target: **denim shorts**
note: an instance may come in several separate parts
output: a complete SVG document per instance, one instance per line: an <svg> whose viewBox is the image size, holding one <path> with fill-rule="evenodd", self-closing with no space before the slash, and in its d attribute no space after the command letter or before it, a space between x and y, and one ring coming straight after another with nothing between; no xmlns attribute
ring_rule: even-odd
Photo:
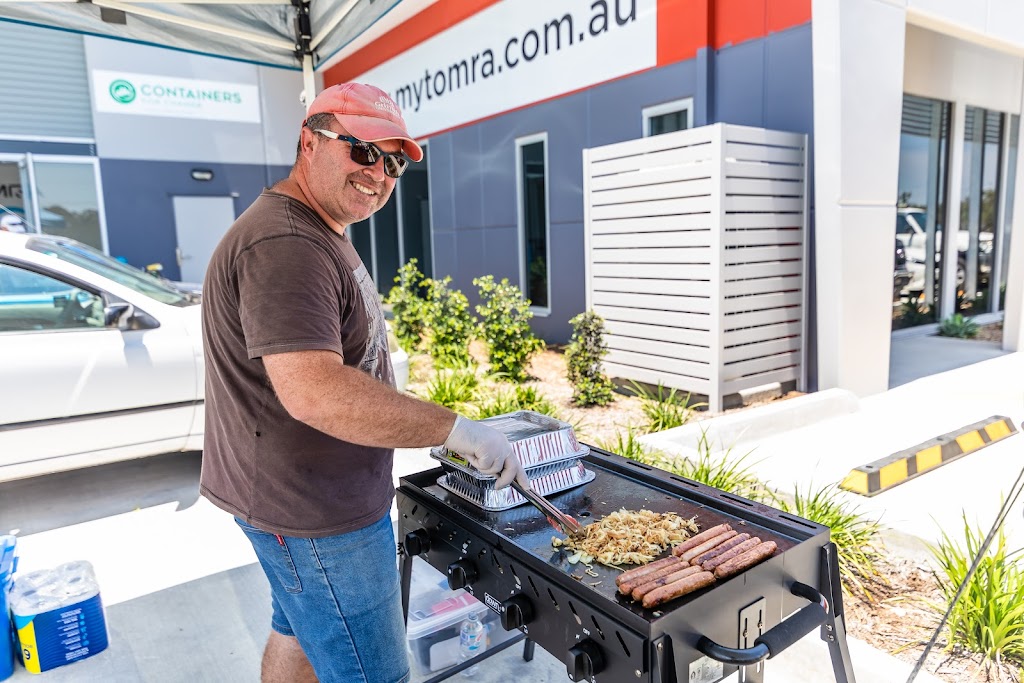
<svg viewBox="0 0 1024 683"><path fill-rule="evenodd" d="M303 538L280 536L260 530L239 519L234 518L251 542L271 586L273 611L272 628L280 634L297 638L321 683L406 683L410 676L401 603L395 541L390 515L386 514L381 520L356 531L324 538Z"/></svg>

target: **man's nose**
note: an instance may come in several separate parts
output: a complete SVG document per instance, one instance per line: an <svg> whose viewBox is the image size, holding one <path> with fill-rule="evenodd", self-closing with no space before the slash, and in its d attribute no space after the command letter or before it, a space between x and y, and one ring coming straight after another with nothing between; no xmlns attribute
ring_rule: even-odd
<svg viewBox="0 0 1024 683"><path fill-rule="evenodd" d="M383 156L371 165L364 167L363 171L380 184L383 182L385 177L384 166Z"/></svg>

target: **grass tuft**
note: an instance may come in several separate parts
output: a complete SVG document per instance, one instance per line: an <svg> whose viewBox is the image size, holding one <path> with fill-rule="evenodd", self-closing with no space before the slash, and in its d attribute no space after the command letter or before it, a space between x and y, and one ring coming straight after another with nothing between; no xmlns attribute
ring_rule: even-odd
<svg viewBox="0 0 1024 683"><path fill-rule="evenodd" d="M947 624L949 638L947 650L959 645L983 656L983 665L989 675L1008 664L1016 670L1024 663L1024 571L1019 552L1008 552L1005 534L1001 528L994 542L989 548L959 601L952 611ZM943 530L940 542L929 548L939 567L937 578L945 602L932 608L943 614L962 583L986 535L982 530L970 527L964 515L963 546Z"/></svg>
<svg viewBox="0 0 1024 683"><path fill-rule="evenodd" d="M796 487L792 502L780 500L780 507L786 511L831 528L831 540L836 544L842 581L848 593L854 588L869 598L870 594L865 582L876 581L879 575L875 563L880 559L880 524L841 499L839 491L834 484L816 490L810 484L805 492Z"/></svg>
<svg viewBox="0 0 1024 683"><path fill-rule="evenodd" d="M674 388L668 390L659 383L655 391L632 380L629 390L641 400L641 407L646 419L645 430L650 433L662 431L683 425L688 422L694 410L707 404L690 404L691 394L683 394Z"/></svg>

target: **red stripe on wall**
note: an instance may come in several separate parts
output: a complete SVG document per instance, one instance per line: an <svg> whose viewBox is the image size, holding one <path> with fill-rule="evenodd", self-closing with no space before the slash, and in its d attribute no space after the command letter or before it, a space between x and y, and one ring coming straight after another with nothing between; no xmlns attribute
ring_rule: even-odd
<svg viewBox="0 0 1024 683"><path fill-rule="evenodd" d="M795 26L810 22L812 17L811 0L777 0L768 2L767 25L768 32L777 32Z"/></svg>
<svg viewBox="0 0 1024 683"><path fill-rule="evenodd" d="M324 72L324 87L346 82L420 44L471 16L502 0L440 0Z"/></svg>
<svg viewBox="0 0 1024 683"><path fill-rule="evenodd" d="M708 6L714 0L657 0L657 65L661 66L695 57L698 50L709 44L709 19Z"/></svg>
<svg viewBox="0 0 1024 683"><path fill-rule="evenodd" d="M712 45L716 49L767 36L770 32L776 32L811 21L811 0L711 0L713 7L713 36Z"/></svg>

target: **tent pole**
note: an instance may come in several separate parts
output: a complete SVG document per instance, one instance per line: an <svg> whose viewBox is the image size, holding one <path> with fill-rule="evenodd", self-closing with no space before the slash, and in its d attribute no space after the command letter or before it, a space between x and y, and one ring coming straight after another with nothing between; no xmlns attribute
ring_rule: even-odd
<svg viewBox="0 0 1024 683"><path fill-rule="evenodd" d="M305 97L305 104L307 111L316 95L316 84L312 56L311 54L304 54L302 60L303 82Z"/></svg>

